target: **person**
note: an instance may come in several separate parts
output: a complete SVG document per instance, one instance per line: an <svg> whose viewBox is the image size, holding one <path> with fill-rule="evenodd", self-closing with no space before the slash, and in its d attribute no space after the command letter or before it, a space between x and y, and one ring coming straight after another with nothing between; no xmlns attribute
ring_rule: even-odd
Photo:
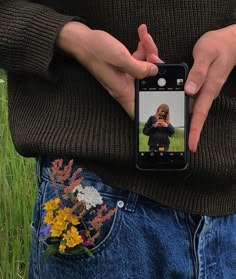
<svg viewBox="0 0 236 279"><path fill-rule="evenodd" d="M151 151L167 151L169 148L170 142L169 137L171 137L175 132L175 128L171 125L169 115L169 106L166 104L161 104L157 109L155 115L149 117L149 118L145 124L143 129L143 133L149 137L148 143L150 152Z"/></svg>
<svg viewBox="0 0 236 279"><path fill-rule="evenodd" d="M78 1L18 0L0 0L0 67L8 71L9 124L16 150L23 156L37 158L38 193L34 213L32 247L30 263L29 278L146 278L234 278L236 273L236 214L236 89L236 16L236 0L174 1L121 1L85 0ZM191 119L189 137L190 163L188 169L180 172L143 172L136 169L134 154L134 79L156 75L158 70L155 64L163 62L172 63L186 62L190 68L184 91L191 97ZM104 227L103 237L93 249L93 256L68 254L45 257L44 251L47 244L40 235L44 215L43 206L52 194L49 169L56 158L61 158L65 161L74 158L74 167L82 167L83 185L94 185L111 208L117 207L116 215L108 221Z"/></svg>

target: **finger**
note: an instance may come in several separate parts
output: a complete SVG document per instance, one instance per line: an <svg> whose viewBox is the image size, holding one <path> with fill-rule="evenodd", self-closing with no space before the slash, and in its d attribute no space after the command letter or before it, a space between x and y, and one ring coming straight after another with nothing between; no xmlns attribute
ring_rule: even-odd
<svg viewBox="0 0 236 279"><path fill-rule="evenodd" d="M192 97L190 97L189 100L189 113L191 114L192 113L195 101L196 100Z"/></svg>
<svg viewBox="0 0 236 279"><path fill-rule="evenodd" d="M163 61L159 58L158 49L152 37L148 32L147 30L147 26L144 24L143 24L139 26L138 31L140 41L141 41L146 52L146 60L153 63L163 63Z"/></svg>
<svg viewBox="0 0 236 279"><path fill-rule="evenodd" d="M162 60L154 54L150 54L148 55L148 59L146 58L147 56L146 49L144 47L142 42L139 42L138 47L138 48L132 55L135 59L143 61L147 60L148 62L155 63L164 63L164 61Z"/></svg>
<svg viewBox="0 0 236 279"><path fill-rule="evenodd" d="M220 58L213 63L209 69L206 80L200 92L198 97L196 98L193 110L190 128L189 141L189 147L190 151L194 152L196 151L200 136L204 123L207 117L209 111L214 100L219 94L232 68L222 67L223 63Z"/></svg>
<svg viewBox="0 0 236 279"><path fill-rule="evenodd" d="M139 42L137 50L131 55L135 58L135 59L143 61L146 60L146 55L145 50L142 43L140 42Z"/></svg>
<svg viewBox="0 0 236 279"><path fill-rule="evenodd" d="M159 58L161 57L157 57L157 56L153 54L150 54L148 55L146 60L149 62L154 63L166 63L161 59Z"/></svg>
<svg viewBox="0 0 236 279"><path fill-rule="evenodd" d="M142 44L141 42L138 46L138 50L135 52L134 56L130 54L128 50L125 48L120 48L117 57L118 58L114 61L110 62L111 66L116 68L116 70L126 73L130 75L134 78L141 79L148 76L153 76L157 74L158 70L157 66L150 62L137 60L136 57L141 57L142 59Z"/></svg>
<svg viewBox="0 0 236 279"><path fill-rule="evenodd" d="M185 90L187 94L192 95L196 94L200 89L204 83L206 79L206 78L209 68L216 58L215 57L211 52L206 50L207 49L201 49L200 47L193 53L194 59L194 63L189 73L185 86Z"/></svg>
<svg viewBox="0 0 236 279"><path fill-rule="evenodd" d="M199 141L201 132L205 121L206 119L213 100L213 98L208 95L207 97L201 92L198 97L198 98L195 102L192 115L190 127L189 138L189 150L193 152L195 152ZM203 106L203 107L200 106L204 105Z"/></svg>
<svg viewBox="0 0 236 279"><path fill-rule="evenodd" d="M147 28L146 24L141 24L138 28L138 33L140 41L142 41L142 37L143 39L145 35L148 34Z"/></svg>
<svg viewBox="0 0 236 279"><path fill-rule="evenodd" d="M122 62L119 67L116 67L119 71L127 73L133 77L134 78L141 79L150 76L154 76L158 73L158 69L157 66L152 63L145 61L141 61L136 59L131 55L129 55L122 59Z"/></svg>
<svg viewBox="0 0 236 279"><path fill-rule="evenodd" d="M149 34L147 34L143 40L142 42L144 47L146 51L146 60L153 63L163 63L163 59L162 61L159 56L158 49L151 35ZM154 60L155 58L155 62Z"/></svg>
<svg viewBox="0 0 236 279"><path fill-rule="evenodd" d="M139 26L138 31L140 41L141 41L146 49L146 51L157 55L158 57L158 49L150 34L149 34L147 30L147 26L144 24L143 24Z"/></svg>

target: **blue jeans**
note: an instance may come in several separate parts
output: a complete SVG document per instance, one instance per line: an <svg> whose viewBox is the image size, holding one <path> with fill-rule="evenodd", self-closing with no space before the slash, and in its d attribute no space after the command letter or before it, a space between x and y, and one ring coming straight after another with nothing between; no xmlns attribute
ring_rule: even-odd
<svg viewBox="0 0 236 279"><path fill-rule="evenodd" d="M92 251L94 256L90 257L86 254L76 255L68 254L45 257L44 252L48 244L41 238L39 233L42 226L43 214L43 204L55 195L49 176L47 167L43 164L37 168L38 186L38 191L32 226L32 246L30 262L29 279L91 279L95 278L100 279L106 278L113 279L156 279L169 278L178 279L203 278L214 279L219 278L232 279L236 278L236 214L220 217L196 216L166 207L136 194L106 185L92 172L83 169L82 173L84 186L94 186L100 193L109 208L117 208L115 215L103 224L101 238Z"/></svg>

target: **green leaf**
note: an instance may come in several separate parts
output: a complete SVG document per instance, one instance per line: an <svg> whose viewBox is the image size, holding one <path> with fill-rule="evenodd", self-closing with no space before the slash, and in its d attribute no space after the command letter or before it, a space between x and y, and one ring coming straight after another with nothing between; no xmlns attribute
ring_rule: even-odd
<svg viewBox="0 0 236 279"><path fill-rule="evenodd" d="M82 245L79 245L73 248L68 250L68 252L70 252L72 254L80 254L85 253L89 256L93 256L93 253L86 247Z"/></svg>
<svg viewBox="0 0 236 279"><path fill-rule="evenodd" d="M5 80L1 79L0 80L0 84L3 83L5 83Z"/></svg>
<svg viewBox="0 0 236 279"><path fill-rule="evenodd" d="M84 249L82 245L77 245L76 247L68 249L68 253L69 252L72 254L79 254L85 251L84 250Z"/></svg>
<svg viewBox="0 0 236 279"><path fill-rule="evenodd" d="M60 238L54 238L50 237L47 239L48 243L59 243L60 242Z"/></svg>
<svg viewBox="0 0 236 279"><path fill-rule="evenodd" d="M47 257L53 255L55 255L59 250L59 243L55 243L50 245L49 245L45 251L45 256Z"/></svg>
<svg viewBox="0 0 236 279"><path fill-rule="evenodd" d="M93 257L93 253L86 247L83 247L88 256L89 256Z"/></svg>

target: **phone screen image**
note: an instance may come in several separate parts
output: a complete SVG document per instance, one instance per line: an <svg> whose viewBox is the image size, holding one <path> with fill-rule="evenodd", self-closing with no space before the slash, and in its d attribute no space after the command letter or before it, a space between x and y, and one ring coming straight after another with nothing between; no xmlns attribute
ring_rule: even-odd
<svg viewBox="0 0 236 279"><path fill-rule="evenodd" d="M170 66L165 65L166 69L154 77L138 80L136 91L136 131L137 145L136 149L137 157L137 167L141 169L167 169L184 169L187 164L187 160L186 156L187 150L187 120L188 108L187 104L188 100L184 91L184 85L186 73L184 67Z"/></svg>

